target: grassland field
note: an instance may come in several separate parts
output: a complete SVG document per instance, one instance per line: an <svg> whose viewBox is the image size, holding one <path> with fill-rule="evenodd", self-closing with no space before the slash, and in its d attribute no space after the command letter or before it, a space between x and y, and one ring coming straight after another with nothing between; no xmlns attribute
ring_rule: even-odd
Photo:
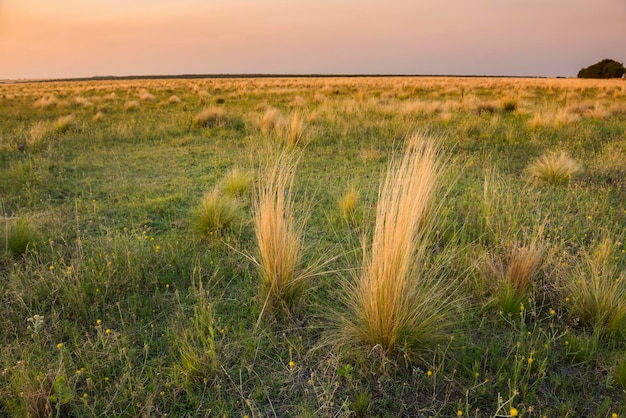
<svg viewBox="0 0 626 418"><path fill-rule="evenodd" d="M0 87L0 417L111 417L212 416L242 417L369 416L394 417L626 417L626 80L606 80L423 77L179 79L9 83ZM418 267L407 265L411 300L432 317L413 329L400 324L393 340L370 339L344 329L347 322L357 331L372 315L358 309L364 274L379 255L375 250L384 178L415 136L435 145L441 170L435 177L440 184L424 202L424 218L415 224L418 242L405 253ZM288 201L282 221L302 240L285 246L301 249L293 261L297 287L272 301L274 288L260 240L262 206L272 166L286 160L288 179L276 186L274 201ZM400 302L366 293L391 312Z"/></svg>

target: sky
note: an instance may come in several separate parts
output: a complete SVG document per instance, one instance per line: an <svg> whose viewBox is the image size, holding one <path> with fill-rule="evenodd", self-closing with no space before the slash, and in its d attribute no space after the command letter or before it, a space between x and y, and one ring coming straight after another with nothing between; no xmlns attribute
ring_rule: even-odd
<svg viewBox="0 0 626 418"><path fill-rule="evenodd" d="M53 0L0 0L0 79L93 77L98 76L201 74L383 74L527 76L575 76L580 69L606 58L626 62L626 0Z"/></svg>

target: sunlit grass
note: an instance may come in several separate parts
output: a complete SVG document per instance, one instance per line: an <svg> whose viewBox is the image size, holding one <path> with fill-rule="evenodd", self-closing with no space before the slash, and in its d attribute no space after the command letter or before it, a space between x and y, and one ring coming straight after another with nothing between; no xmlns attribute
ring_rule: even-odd
<svg viewBox="0 0 626 418"><path fill-rule="evenodd" d="M583 170L581 166L565 152L561 151L562 152L543 155L528 166L527 171L532 181L539 184L549 184L556 185L568 183L582 174Z"/></svg>
<svg viewBox="0 0 626 418"><path fill-rule="evenodd" d="M417 134L407 140L407 147L403 155L392 160L379 192L374 233L370 247L363 248L363 264L354 281L346 283L345 297L346 309L340 320L340 342L353 345L380 346L385 352L400 351L411 354L437 343L445 334L445 324L450 320L451 308L450 281L436 276L436 272L425 269L434 228L433 210L435 193L441 186L445 164L433 139Z"/></svg>
<svg viewBox="0 0 626 418"><path fill-rule="evenodd" d="M304 245L303 238L303 229L306 215L297 214L294 205L293 185L295 173L294 157L282 153L260 178L257 195L255 196L253 214L258 256L258 265L261 278L259 300L262 306L261 317L265 311L283 311L290 313L299 303L310 277L302 266Z"/></svg>

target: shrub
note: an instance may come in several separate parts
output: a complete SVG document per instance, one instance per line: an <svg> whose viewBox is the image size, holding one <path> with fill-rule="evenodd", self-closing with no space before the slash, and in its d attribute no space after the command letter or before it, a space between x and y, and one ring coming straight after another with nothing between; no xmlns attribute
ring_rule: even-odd
<svg viewBox="0 0 626 418"><path fill-rule="evenodd" d="M233 222L240 218L241 206L237 199L229 196L222 196L217 188L203 196L198 207L194 211L192 217L192 223L196 231L202 235L207 236L213 233L219 233L229 228Z"/></svg>
<svg viewBox="0 0 626 418"><path fill-rule="evenodd" d="M568 183L582 174L582 167L566 153L562 151L560 153L546 154L540 157L535 161L529 165L527 169L532 181L539 184L549 184L556 185Z"/></svg>
<svg viewBox="0 0 626 418"><path fill-rule="evenodd" d="M311 276L301 266L303 251L303 229L305 219L297 216L291 191L293 186L295 165L292 157L282 154L276 161L273 167L267 171L260 182L258 193L254 202L254 224L258 250L258 265L261 277L260 298L262 309L259 321L266 310L272 311L281 310L289 314L298 304L305 289L308 280Z"/></svg>
<svg viewBox="0 0 626 418"><path fill-rule="evenodd" d="M223 126L226 121L225 113L222 109L213 107L205 108L196 115L193 120L193 125L200 127L212 127Z"/></svg>
<svg viewBox="0 0 626 418"><path fill-rule="evenodd" d="M364 244L362 266L354 281L345 283L345 302L347 311L340 316L340 343L355 345L379 346L386 352L401 350L406 354L414 353L437 342L443 337L451 309L449 290L450 282L437 275L437 269L428 270L424 269L435 225L436 213L433 209L433 198L442 181L444 164L437 146L428 138L422 135L416 135L409 139L406 151L402 157L393 159L388 166L386 177L380 188L371 250L366 249Z"/></svg>

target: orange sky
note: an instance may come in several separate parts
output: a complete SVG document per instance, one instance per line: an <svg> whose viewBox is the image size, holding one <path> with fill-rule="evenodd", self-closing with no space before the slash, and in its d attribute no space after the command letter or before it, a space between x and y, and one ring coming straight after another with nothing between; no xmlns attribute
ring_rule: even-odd
<svg viewBox="0 0 626 418"><path fill-rule="evenodd" d="M626 0L234 0L0 0L0 79L114 75L244 73L420 74L574 76L580 68L606 58L626 62Z"/></svg>

